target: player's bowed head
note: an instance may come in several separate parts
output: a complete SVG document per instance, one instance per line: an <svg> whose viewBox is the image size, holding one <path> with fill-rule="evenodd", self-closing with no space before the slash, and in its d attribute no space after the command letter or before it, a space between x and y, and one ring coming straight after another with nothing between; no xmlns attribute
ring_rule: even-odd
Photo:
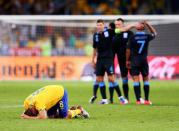
<svg viewBox="0 0 179 131"><path fill-rule="evenodd" d="M37 116L38 115L38 111L33 107L29 108L24 112L25 115L32 116Z"/></svg>
<svg viewBox="0 0 179 131"><path fill-rule="evenodd" d="M142 21L140 22L136 25L136 29L140 31L144 31L145 30L145 26L143 22Z"/></svg>

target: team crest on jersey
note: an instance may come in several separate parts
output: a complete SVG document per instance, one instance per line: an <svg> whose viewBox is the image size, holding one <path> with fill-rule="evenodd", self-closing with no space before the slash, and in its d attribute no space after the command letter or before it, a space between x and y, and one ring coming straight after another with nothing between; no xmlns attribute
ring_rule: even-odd
<svg viewBox="0 0 179 131"><path fill-rule="evenodd" d="M96 42L99 42L98 35L96 35L95 38Z"/></svg>
<svg viewBox="0 0 179 131"><path fill-rule="evenodd" d="M108 31L105 31L104 34L105 37L109 37L109 35Z"/></svg>
<svg viewBox="0 0 179 131"><path fill-rule="evenodd" d="M111 66L110 69L110 73L114 73L113 68L113 66Z"/></svg>
<svg viewBox="0 0 179 131"><path fill-rule="evenodd" d="M123 38L128 38L128 33L126 32L124 33L123 34Z"/></svg>

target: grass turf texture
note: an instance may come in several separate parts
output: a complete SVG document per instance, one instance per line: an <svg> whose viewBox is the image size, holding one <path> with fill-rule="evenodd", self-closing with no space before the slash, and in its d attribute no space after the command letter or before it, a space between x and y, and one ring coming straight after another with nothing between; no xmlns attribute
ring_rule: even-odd
<svg viewBox="0 0 179 131"><path fill-rule="evenodd" d="M5 82L1 81L0 84L0 130L3 131L5 130L10 131L19 131L23 130L28 131L46 131L50 130L57 131L55 130L74 131L114 131L132 131L130 130L137 131L151 130L162 131L172 131L179 130L179 81L150 81L150 97L153 104L152 106L141 105L137 106L135 104L135 98L133 89L131 81L130 84L130 104L126 105L120 105L115 92L114 95L114 104L103 105L91 104L87 103L92 95L92 82L49 82L45 81L41 82ZM49 85L52 84L59 84L63 85L66 89L68 93L69 101L69 106L75 106L80 105L84 107L89 113L91 117L90 119L72 119L66 120L58 119L36 120L24 120L20 118L23 111L23 102L26 97L31 93L45 85ZM101 97L98 89L98 99L94 102L97 102ZM122 91L121 85L120 87L121 91ZM106 88L108 93L108 88ZM109 97L109 93L107 96ZM142 92L143 94L143 87Z"/></svg>

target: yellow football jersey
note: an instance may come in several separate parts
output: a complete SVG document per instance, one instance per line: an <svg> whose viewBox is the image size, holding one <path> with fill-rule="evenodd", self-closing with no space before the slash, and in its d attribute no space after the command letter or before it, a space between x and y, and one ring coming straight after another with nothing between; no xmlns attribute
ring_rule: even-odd
<svg viewBox="0 0 179 131"><path fill-rule="evenodd" d="M25 109L27 109L31 106L35 106L35 108L39 111L41 111L45 109L48 110L56 104L57 104L57 102L63 98L64 94L64 90L63 86L57 85L49 85L47 86L46 86L36 91L29 96L25 99L24 104Z"/></svg>

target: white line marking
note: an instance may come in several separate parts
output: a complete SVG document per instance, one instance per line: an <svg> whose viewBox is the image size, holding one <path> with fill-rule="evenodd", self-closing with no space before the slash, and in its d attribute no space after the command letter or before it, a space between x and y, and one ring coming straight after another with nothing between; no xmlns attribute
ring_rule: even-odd
<svg viewBox="0 0 179 131"><path fill-rule="evenodd" d="M6 101L14 101L19 102L23 102L23 100L19 100L7 99L0 99L0 101L3 101L1 102Z"/></svg>
<svg viewBox="0 0 179 131"><path fill-rule="evenodd" d="M164 106L160 105L162 106L150 106L153 107L166 108L179 108L179 106L166 106L168 105Z"/></svg>
<svg viewBox="0 0 179 131"><path fill-rule="evenodd" d="M24 105L2 105L4 106L0 106L0 108L15 108L24 107Z"/></svg>

